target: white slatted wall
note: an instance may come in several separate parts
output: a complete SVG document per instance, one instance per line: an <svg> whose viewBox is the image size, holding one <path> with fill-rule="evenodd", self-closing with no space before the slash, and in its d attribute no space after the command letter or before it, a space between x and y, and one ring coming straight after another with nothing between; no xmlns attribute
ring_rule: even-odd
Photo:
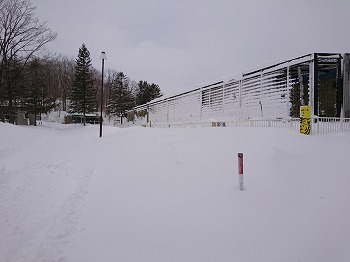
<svg viewBox="0 0 350 262"><path fill-rule="evenodd" d="M177 123L206 121L212 119L219 121L223 119L228 120L255 119L268 119L285 118L289 116L289 92L291 87L296 80L289 77L289 67L298 65L298 60L291 64L290 61L281 65L243 75L241 80L232 80L225 82L221 82L185 93L170 97L160 98L145 105L134 108L136 111L140 110L149 109L149 120L158 123ZM307 58L303 57L301 61L304 65L310 62ZM147 121L143 119L144 125Z"/></svg>

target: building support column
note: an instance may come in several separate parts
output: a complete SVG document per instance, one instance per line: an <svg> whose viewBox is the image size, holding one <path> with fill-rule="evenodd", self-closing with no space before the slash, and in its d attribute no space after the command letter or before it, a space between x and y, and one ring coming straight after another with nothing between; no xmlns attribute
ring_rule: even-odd
<svg viewBox="0 0 350 262"><path fill-rule="evenodd" d="M342 71L342 58L340 55L337 61L336 80L336 112L335 116L338 117L342 117L343 97L344 97L343 90Z"/></svg>
<svg viewBox="0 0 350 262"><path fill-rule="evenodd" d="M349 118L350 116L350 54L344 54L343 57L343 70L342 74L343 82L343 111L344 117Z"/></svg>
<svg viewBox="0 0 350 262"><path fill-rule="evenodd" d="M313 79L314 85L313 83L314 97L314 106L313 111L315 116L318 116L319 114L319 92L318 75L318 54L316 53L314 54L313 75Z"/></svg>
<svg viewBox="0 0 350 262"><path fill-rule="evenodd" d="M286 111L286 117L289 117L290 115L290 106L291 108L290 101L290 71L289 62L287 63L286 82L286 93L287 91L286 97L285 95L287 101L286 102L286 108L287 106Z"/></svg>
<svg viewBox="0 0 350 262"><path fill-rule="evenodd" d="M313 111L315 106L314 99L314 62L313 58L312 58L309 65L309 105L311 106L312 116L314 115L314 111Z"/></svg>

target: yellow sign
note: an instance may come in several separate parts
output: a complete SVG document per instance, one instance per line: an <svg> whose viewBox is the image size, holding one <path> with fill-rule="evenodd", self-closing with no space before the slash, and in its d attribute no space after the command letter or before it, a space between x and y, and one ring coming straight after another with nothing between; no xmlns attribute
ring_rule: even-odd
<svg viewBox="0 0 350 262"><path fill-rule="evenodd" d="M309 106L300 106L300 118L311 118L311 107Z"/></svg>
<svg viewBox="0 0 350 262"><path fill-rule="evenodd" d="M300 106L300 133L308 135L311 133L311 107L309 106Z"/></svg>

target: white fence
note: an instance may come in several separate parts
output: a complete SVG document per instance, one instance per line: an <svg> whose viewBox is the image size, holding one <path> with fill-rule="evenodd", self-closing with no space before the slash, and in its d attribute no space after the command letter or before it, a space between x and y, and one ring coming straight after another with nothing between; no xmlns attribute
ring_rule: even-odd
<svg viewBox="0 0 350 262"><path fill-rule="evenodd" d="M215 122L211 121L196 122L178 123L173 123L169 124L163 123L151 123L151 127L170 128L180 128L203 127L270 127L287 128L295 130L299 130L299 122L300 122L299 118L290 118L286 119L282 119L260 120L252 120L230 121Z"/></svg>
<svg viewBox="0 0 350 262"><path fill-rule="evenodd" d="M300 125L300 118L288 118L286 119L247 120L233 121L211 122L212 121L177 123L170 123L172 124L164 123L151 122L147 125L150 127L163 128L185 128L208 127L264 127L285 128L293 130L299 133ZM350 118L341 118L319 117L313 117L311 123L312 121L311 134L314 135L321 135L334 132L350 132Z"/></svg>
<svg viewBox="0 0 350 262"><path fill-rule="evenodd" d="M311 130L312 134L317 135L330 133L335 132L350 132L350 118L342 118L322 117L316 117L312 119L312 128Z"/></svg>

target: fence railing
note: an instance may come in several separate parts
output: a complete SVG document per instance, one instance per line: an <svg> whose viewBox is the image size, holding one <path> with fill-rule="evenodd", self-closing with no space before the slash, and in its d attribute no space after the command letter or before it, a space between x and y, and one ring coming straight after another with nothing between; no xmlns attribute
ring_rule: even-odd
<svg viewBox="0 0 350 262"><path fill-rule="evenodd" d="M346 118L326 117L314 117L312 120L312 128L311 130L312 134L316 135L320 135L335 132L350 132L350 118Z"/></svg>
<svg viewBox="0 0 350 262"><path fill-rule="evenodd" d="M207 127L264 127L285 128L293 130L299 132L300 126L300 118L287 118L285 119L265 119L253 120L255 119L232 121L233 120L218 122L208 121L194 122L162 123L152 122L148 125L151 127L162 128L184 128ZM350 118L322 117L313 117L311 123L312 124L311 131L311 135L321 135L334 132L350 132Z"/></svg>
<svg viewBox="0 0 350 262"><path fill-rule="evenodd" d="M294 130L299 130L300 122L299 118L290 118L286 119L273 119L255 120L251 119L249 120L245 120L233 121L233 120L217 122L210 121L192 122L180 123L182 122L176 123L151 123L150 125L151 127L166 128L184 128L207 127L267 127L288 128Z"/></svg>

